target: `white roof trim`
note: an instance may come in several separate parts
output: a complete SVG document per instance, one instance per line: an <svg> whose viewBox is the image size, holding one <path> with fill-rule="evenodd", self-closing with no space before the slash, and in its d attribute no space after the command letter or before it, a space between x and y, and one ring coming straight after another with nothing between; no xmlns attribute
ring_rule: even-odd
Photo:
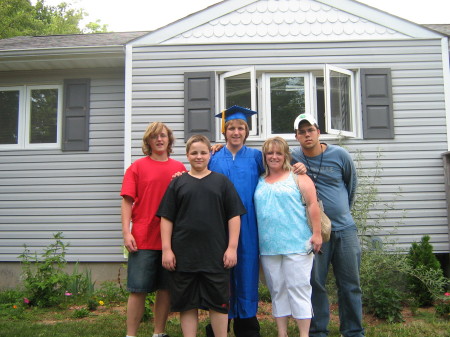
<svg viewBox="0 0 450 337"><path fill-rule="evenodd" d="M257 0L226 0L200 11L161 28L129 43L131 46L161 44L183 33L205 24L248 5L259 1ZM365 19L414 38L443 38L442 34L433 31L414 23L383 11L358 2L353 0L313 0L320 3L333 7L351 14Z"/></svg>
<svg viewBox="0 0 450 337"><path fill-rule="evenodd" d="M205 23L252 3L259 0L226 0L214 5L172 23L146 35L131 42L130 44L134 46L141 45L146 45L159 44L184 32L204 24Z"/></svg>
<svg viewBox="0 0 450 337"><path fill-rule="evenodd" d="M442 58L443 66L444 88L444 93L446 116L447 143L448 152L450 149L450 80L449 47L449 42L448 38L444 37L441 41L442 47Z"/></svg>
<svg viewBox="0 0 450 337"><path fill-rule="evenodd" d="M124 172L131 164L131 153L132 123L132 55L133 51L131 46L127 45L125 49L126 54L125 71L125 107L124 130Z"/></svg>
<svg viewBox="0 0 450 337"><path fill-rule="evenodd" d="M423 27L417 24L383 11L359 2L352 0L314 0L339 9L382 25L409 36L416 38L441 38L443 35ZM389 26L386 25L388 22Z"/></svg>

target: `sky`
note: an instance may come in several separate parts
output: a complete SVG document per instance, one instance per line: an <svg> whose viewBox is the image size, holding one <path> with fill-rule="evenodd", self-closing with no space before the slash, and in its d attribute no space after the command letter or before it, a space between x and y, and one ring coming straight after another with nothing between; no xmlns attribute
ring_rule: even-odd
<svg viewBox="0 0 450 337"><path fill-rule="evenodd" d="M168 24L221 1L216 0L106 0L43 0L46 5L55 5L64 1L72 5L73 8L83 8L89 15L84 21L87 23L99 19L101 23L108 25L108 31L120 32L129 31L150 31L164 26ZM413 0L360 0L358 1L416 23L440 24L445 23L450 24L450 0L429 0L425 1Z"/></svg>

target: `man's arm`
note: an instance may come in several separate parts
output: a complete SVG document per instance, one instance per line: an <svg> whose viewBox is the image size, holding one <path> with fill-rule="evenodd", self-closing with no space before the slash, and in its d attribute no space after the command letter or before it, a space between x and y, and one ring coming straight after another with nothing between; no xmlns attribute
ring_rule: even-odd
<svg viewBox="0 0 450 337"><path fill-rule="evenodd" d="M223 259L225 268L230 268L234 267L237 263L237 250L239 238L241 221L240 216L235 216L228 221L229 236L229 240L228 247L224 255Z"/></svg>
<svg viewBox="0 0 450 337"><path fill-rule="evenodd" d="M348 193L349 203L350 209L353 205L356 194L357 184L357 171L354 163L351 156L348 152L344 150L345 152L343 171L343 177L346 188Z"/></svg>
<svg viewBox="0 0 450 337"><path fill-rule="evenodd" d="M132 197L124 195L122 200L121 207L121 214L122 230L124 241L124 245L129 252L134 252L138 250L135 239L131 233L131 227L130 227L132 212L132 206L134 201Z"/></svg>

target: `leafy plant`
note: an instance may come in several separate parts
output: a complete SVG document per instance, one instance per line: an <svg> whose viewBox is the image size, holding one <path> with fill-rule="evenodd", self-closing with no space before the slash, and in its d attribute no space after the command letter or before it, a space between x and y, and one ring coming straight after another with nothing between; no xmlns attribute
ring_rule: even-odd
<svg viewBox="0 0 450 337"><path fill-rule="evenodd" d="M446 292L445 294L438 297L435 302L435 307L436 313L440 316L445 319L450 320L450 293Z"/></svg>
<svg viewBox="0 0 450 337"><path fill-rule="evenodd" d="M156 298L156 293L148 293L145 300L145 307L143 316L141 321L147 321L152 318L153 318L153 306L155 302Z"/></svg>
<svg viewBox="0 0 450 337"><path fill-rule="evenodd" d="M39 306L48 307L56 304L64 295L69 278L63 270L66 264L65 256L68 245L62 241L63 237L61 231L54 235L55 242L46 247L40 258L38 256L36 252L33 255L25 245L24 252L18 257L21 259L23 272L23 282L31 305L35 305Z"/></svg>
<svg viewBox="0 0 450 337"><path fill-rule="evenodd" d="M363 302L366 306L368 311L380 318L385 319L389 322L399 322L403 320L402 315L402 304L406 299L407 296L405 292L406 283L405 274L399 271L405 263L405 259L404 255L397 254L392 252L388 254L380 248L372 250L367 250L363 251L361 267L361 285L363 292Z"/></svg>
<svg viewBox="0 0 450 337"><path fill-rule="evenodd" d="M128 298L128 293L118 285L118 283L111 281L106 281L101 284L99 289L94 292L95 297L104 301L108 303L119 303L124 301Z"/></svg>
<svg viewBox="0 0 450 337"><path fill-rule="evenodd" d="M90 311L86 308L75 309L72 315L73 318L82 318L86 317L90 315Z"/></svg>
<svg viewBox="0 0 450 337"><path fill-rule="evenodd" d="M430 236L426 235L421 238L421 243L413 242L408 255L407 260L413 271L408 277L410 290L411 290L417 299L420 306L429 306L433 304L434 297L432 290L429 289L429 285L425 284L416 274L421 274L434 271L438 280L443 278L443 273L438 260L433 253L433 247L429 242ZM442 293L444 289L437 289L437 293Z"/></svg>

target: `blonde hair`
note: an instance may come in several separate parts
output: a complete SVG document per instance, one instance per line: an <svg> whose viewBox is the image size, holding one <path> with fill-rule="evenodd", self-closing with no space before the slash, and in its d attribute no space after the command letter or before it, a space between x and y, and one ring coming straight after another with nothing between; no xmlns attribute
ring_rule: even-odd
<svg viewBox="0 0 450 337"><path fill-rule="evenodd" d="M282 138L277 136L277 137L270 138L265 141L262 147L263 159L264 166L265 168L265 172L264 176L269 176L269 169L266 160L266 154L275 148L279 149L284 155L284 161L282 167L284 171L288 171L292 168L290 163L292 158L290 153L289 146L286 141Z"/></svg>
<svg viewBox="0 0 450 337"><path fill-rule="evenodd" d="M160 122L151 122L147 127L144 133L142 141L142 150L144 154L149 156L153 153L148 141L151 137L156 136L163 132L166 129L169 140L167 148L167 152L168 156L173 152L172 147L175 141L175 139L172 130L165 125L164 123Z"/></svg>
<svg viewBox="0 0 450 337"><path fill-rule="evenodd" d="M207 146L208 150L212 147L211 146L209 139L205 136L200 134L198 134L190 137L186 143L186 154L188 153L193 143L200 142L204 143Z"/></svg>
<svg viewBox="0 0 450 337"><path fill-rule="evenodd" d="M245 142L249 135L249 129L248 125L246 121L242 119L232 119L225 123L225 131L223 134L225 138L225 142L226 140L227 142L226 131L232 122L236 121L239 122L239 125L244 125L245 127L246 133L243 144L244 143L245 145Z"/></svg>

